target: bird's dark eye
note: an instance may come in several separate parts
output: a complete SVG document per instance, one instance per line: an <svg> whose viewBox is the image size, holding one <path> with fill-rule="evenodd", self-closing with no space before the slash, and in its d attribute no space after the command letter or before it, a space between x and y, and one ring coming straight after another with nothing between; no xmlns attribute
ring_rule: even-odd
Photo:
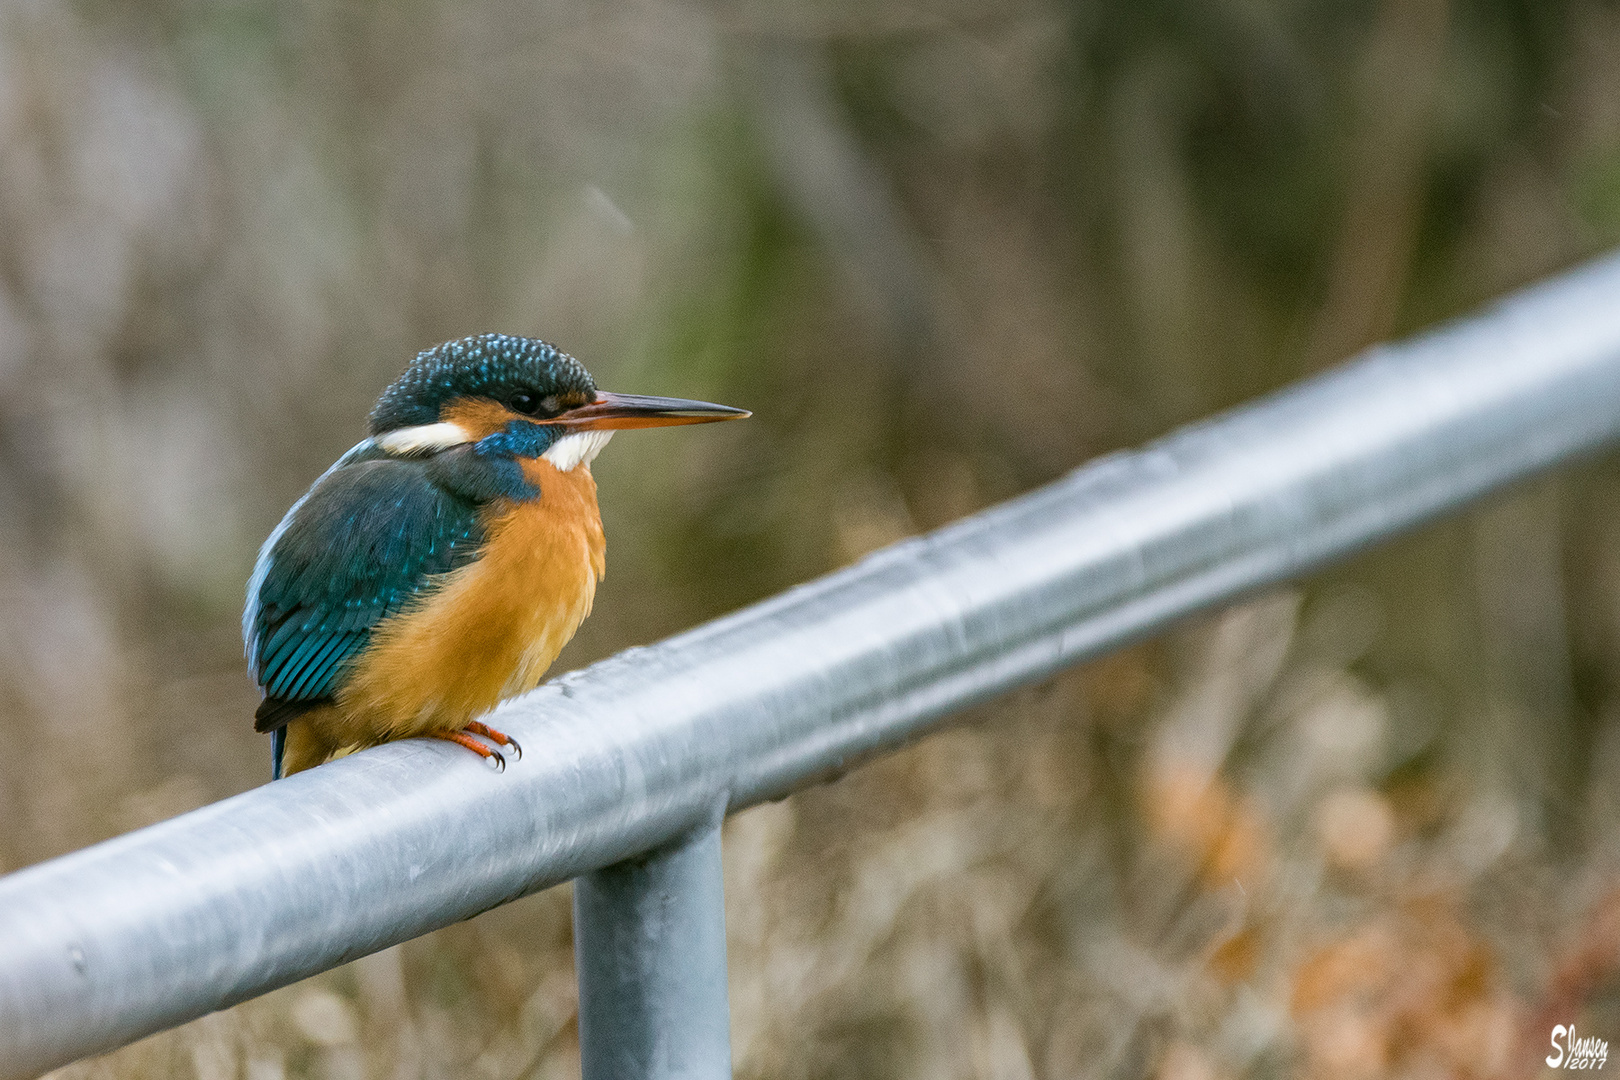
<svg viewBox="0 0 1620 1080"><path fill-rule="evenodd" d="M517 390L507 400L507 407L515 413L522 413L526 416L538 416L542 419L556 419L576 404L553 393L541 397L533 390Z"/></svg>
<svg viewBox="0 0 1620 1080"><path fill-rule="evenodd" d="M549 419L560 415L567 407L556 394L542 397L532 391L524 390L515 392L507 400L508 406L514 411L527 415L534 415Z"/></svg>

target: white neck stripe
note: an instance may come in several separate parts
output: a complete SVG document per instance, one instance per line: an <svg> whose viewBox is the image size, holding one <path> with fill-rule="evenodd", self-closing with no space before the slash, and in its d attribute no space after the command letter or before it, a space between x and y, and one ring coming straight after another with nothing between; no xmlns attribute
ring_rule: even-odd
<svg viewBox="0 0 1620 1080"><path fill-rule="evenodd" d="M382 449L390 454L405 455L437 451L472 441L470 433L451 421L396 429L376 438L375 442Z"/></svg>

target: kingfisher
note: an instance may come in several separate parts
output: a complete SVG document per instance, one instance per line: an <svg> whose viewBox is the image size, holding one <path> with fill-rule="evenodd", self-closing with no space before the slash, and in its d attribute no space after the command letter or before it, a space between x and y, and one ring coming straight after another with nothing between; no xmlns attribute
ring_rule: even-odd
<svg viewBox="0 0 1620 1080"><path fill-rule="evenodd" d="M317 766L338 753L405 737L433 737L458 743L501 771L506 752L522 756L517 742L479 720L501 701L533 689L589 612L605 566L605 542L590 464L617 429L703 423L748 417L748 411L691 400L600 392L581 362L543 340L484 333L425 349L382 394L369 416L369 436L339 458L290 509L262 546L248 586L242 626L249 669L263 695L254 729L272 734L272 779Z"/></svg>

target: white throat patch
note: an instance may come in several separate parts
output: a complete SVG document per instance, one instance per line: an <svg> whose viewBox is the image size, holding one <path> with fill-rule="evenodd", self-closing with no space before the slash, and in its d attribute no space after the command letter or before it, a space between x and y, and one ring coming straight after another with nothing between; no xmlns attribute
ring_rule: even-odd
<svg viewBox="0 0 1620 1080"><path fill-rule="evenodd" d="M544 452L543 457L561 471L568 472L581 465L588 465L608 442L613 434L613 430L590 430L566 435Z"/></svg>

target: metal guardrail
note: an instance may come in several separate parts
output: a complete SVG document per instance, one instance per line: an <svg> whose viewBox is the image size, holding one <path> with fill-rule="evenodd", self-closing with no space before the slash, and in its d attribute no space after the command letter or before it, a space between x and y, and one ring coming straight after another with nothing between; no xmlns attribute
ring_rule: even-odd
<svg viewBox="0 0 1620 1080"><path fill-rule="evenodd" d="M529 750L500 776L444 742L410 740L369 751L0 879L0 1077L19 1078L216 1010L575 876L585 1075L725 1076L729 1068L717 825L724 813L781 796L912 738L954 711L1161 628L1174 618L1297 574L1574 455L1620 439L1620 257L1611 257L1510 298L1475 317L1408 341L1147 446L1093 462L1052 485L652 647L634 649L551 683L500 710L494 722Z"/></svg>

